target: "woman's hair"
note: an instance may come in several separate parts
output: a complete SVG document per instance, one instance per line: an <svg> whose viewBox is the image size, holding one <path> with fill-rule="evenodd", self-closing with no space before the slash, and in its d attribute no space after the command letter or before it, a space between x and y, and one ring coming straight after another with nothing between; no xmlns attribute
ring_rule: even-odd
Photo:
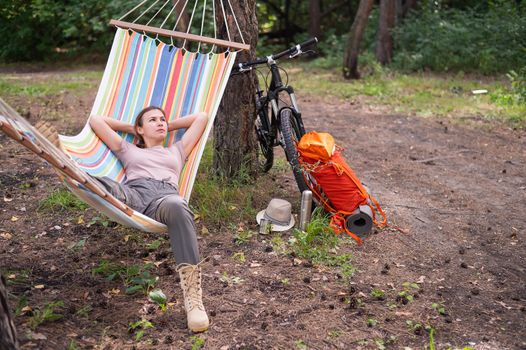
<svg viewBox="0 0 526 350"><path fill-rule="evenodd" d="M135 120L134 128L136 133L136 137L140 140L137 144L138 147L143 148L145 147L144 138L143 140L142 136L137 133L137 128L143 126L143 121L142 119L145 113L146 113L153 110L158 110L162 113L166 120L166 115L164 110L162 108L155 106L150 106L141 110L138 114Z"/></svg>

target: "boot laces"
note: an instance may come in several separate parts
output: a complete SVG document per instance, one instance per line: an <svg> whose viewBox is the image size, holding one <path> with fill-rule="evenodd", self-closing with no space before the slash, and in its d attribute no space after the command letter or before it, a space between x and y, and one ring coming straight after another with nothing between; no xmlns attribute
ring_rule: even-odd
<svg viewBox="0 0 526 350"><path fill-rule="evenodd" d="M201 272L198 266L187 265L181 268L181 272L185 277L182 285L184 294L187 300L189 310L192 310L195 306L199 309L204 311L204 306L202 302L201 287Z"/></svg>

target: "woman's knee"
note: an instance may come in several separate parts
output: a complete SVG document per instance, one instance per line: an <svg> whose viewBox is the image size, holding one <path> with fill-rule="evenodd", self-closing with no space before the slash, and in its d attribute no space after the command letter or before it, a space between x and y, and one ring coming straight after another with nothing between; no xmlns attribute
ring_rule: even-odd
<svg viewBox="0 0 526 350"><path fill-rule="evenodd" d="M157 215L164 219L163 221L175 220L179 219L180 220L185 216L189 216L193 219L193 214L190 209L187 202L183 197L179 196L169 196L162 201L157 210Z"/></svg>

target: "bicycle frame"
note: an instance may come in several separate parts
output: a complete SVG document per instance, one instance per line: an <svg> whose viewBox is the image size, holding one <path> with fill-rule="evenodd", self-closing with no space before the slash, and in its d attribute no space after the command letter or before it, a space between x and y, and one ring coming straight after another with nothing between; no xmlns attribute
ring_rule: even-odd
<svg viewBox="0 0 526 350"><path fill-rule="evenodd" d="M256 105L260 119L264 128L268 131L276 130L276 135L270 135L273 140L273 146L276 146L280 144L281 139L279 131L281 109L285 108L289 108L292 110L292 114L301 130L304 130L304 125L301 117L301 113L293 87L289 85L284 85L280 74L278 65L273 59L269 59L268 65L271 73L271 81L266 95L263 95L263 91L260 87L259 82L256 82L257 89L256 94ZM280 108L279 103L279 95L284 92L289 97L290 103ZM271 119L268 118L268 105L271 105ZM276 126L276 128L272 128L269 126Z"/></svg>

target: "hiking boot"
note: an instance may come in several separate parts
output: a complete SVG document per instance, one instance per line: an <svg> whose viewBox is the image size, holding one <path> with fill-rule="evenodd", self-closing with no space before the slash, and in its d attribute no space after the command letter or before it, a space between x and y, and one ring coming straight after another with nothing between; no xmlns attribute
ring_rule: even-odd
<svg viewBox="0 0 526 350"><path fill-rule="evenodd" d="M201 268L197 265L181 264L177 269L179 273L181 286L183 290L185 308L187 315L187 320L188 328L194 332L202 332L207 330L209 326L209 320L202 302L201 273Z"/></svg>

